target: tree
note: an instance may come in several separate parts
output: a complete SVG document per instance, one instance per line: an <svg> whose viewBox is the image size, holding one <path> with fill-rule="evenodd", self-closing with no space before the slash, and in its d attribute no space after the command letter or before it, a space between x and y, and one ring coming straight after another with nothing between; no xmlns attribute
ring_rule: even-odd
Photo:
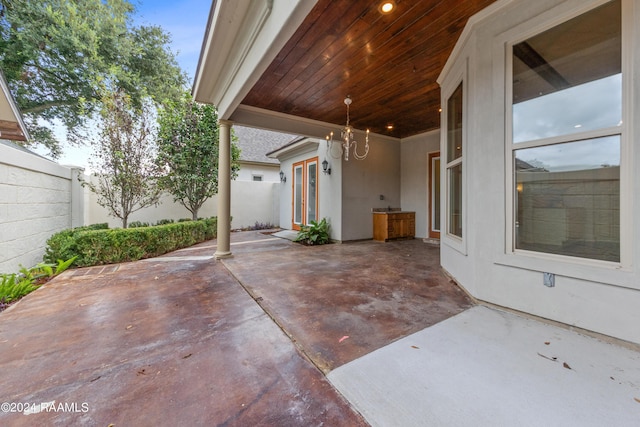
<svg viewBox="0 0 640 427"><path fill-rule="evenodd" d="M153 161L155 156L152 109L148 102L143 102L140 107L135 107L130 97L122 90L108 93L103 96L99 137L94 142L94 155L97 160L89 162L96 171L97 184L90 181L83 181L83 185L88 186L90 190L98 195L98 203L109 210L111 215L122 220L122 227L127 228L129 214L143 208L158 204L160 192L156 182L156 169Z"/></svg>
<svg viewBox="0 0 640 427"><path fill-rule="evenodd" d="M170 37L158 26L132 26L131 18L136 9L128 0L62 0L32 1L0 0L0 65L35 142L44 144L55 158L60 154L60 145L46 124L58 120L66 127L70 142L79 142L82 127L100 108L102 89L111 90L122 87L130 95L134 104L140 106L145 92L157 102L170 98L178 99L184 88L186 77L177 64L174 54L169 50Z"/></svg>
<svg viewBox="0 0 640 427"><path fill-rule="evenodd" d="M160 186L174 196L174 201L179 201L192 215L192 219L197 219L199 210L205 201L217 193L218 185L218 162L219 142L217 113L214 106L196 103L189 93L185 93L180 101L167 103L159 112L158 151L157 164L162 173L159 179ZM232 142L232 179L236 178L239 165L240 149Z"/></svg>

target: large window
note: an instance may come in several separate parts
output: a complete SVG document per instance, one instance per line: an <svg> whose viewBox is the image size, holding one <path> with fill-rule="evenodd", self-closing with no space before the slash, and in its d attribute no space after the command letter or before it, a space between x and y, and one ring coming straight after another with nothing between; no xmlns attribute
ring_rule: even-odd
<svg viewBox="0 0 640 427"><path fill-rule="evenodd" d="M448 99L447 102L447 119L446 154L447 165L446 168L448 193L447 194L447 230L448 234L462 238L463 236L463 216L462 207L463 197L462 193L463 187L462 173L463 149L463 86L461 82Z"/></svg>
<svg viewBox="0 0 640 427"><path fill-rule="evenodd" d="M513 46L512 53L512 153L514 177L514 245L516 249L617 262L620 258L620 175L622 131L621 3L617 0L605 4Z"/></svg>

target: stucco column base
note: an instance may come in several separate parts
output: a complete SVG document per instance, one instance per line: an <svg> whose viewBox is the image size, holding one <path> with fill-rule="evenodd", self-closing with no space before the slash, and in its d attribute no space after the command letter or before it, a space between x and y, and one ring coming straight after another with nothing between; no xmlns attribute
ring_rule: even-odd
<svg viewBox="0 0 640 427"><path fill-rule="evenodd" d="M214 259L219 260L217 259L221 259L232 258L233 256L232 252L216 252L214 255Z"/></svg>

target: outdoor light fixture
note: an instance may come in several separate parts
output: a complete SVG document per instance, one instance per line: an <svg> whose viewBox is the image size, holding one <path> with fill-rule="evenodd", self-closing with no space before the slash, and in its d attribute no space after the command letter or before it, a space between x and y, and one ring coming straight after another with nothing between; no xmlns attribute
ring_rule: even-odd
<svg viewBox="0 0 640 427"><path fill-rule="evenodd" d="M279 175L280 177L280 181L283 183L287 182L286 181L286 177L283 171L280 171Z"/></svg>
<svg viewBox="0 0 640 427"><path fill-rule="evenodd" d="M331 175L331 168L330 168L327 160L325 158L322 163L322 167L323 171L324 174L328 174Z"/></svg>
<svg viewBox="0 0 640 427"><path fill-rule="evenodd" d="M358 160L362 160L367 157L369 149L369 129L366 130L365 139L364 154L358 154L358 142L354 140L353 129L350 125L350 121L349 110L352 100L349 95L344 100L347 110L346 124L341 133L341 142L338 144L334 144L333 136L333 132L330 132L330 135L326 136L327 146L327 150L333 158L338 159L344 154L345 161L349 161L349 151L352 146L353 148L353 156ZM339 149L339 154L334 156L334 146L337 145Z"/></svg>

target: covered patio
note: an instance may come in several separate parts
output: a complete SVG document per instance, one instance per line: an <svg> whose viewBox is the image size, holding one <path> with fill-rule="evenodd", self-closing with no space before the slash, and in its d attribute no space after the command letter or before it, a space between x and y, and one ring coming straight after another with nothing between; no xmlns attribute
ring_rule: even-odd
<svg viewBox="0 0 640 427"><path fill-rule="evenodd" d="M160 257L138 262L70 270L0 314L0 364L3 368L2 401L16 406L2 406L1 425L145 425L173 424L234 426L307 425L357 426L436 425L566 425L578 420L581 425L631 425L636 418L640 399L640 352L509 313L473 304L436 266L438 249L416 240L387 244L372 242L306 247L259 232L232 233L231 246L239 256L225 261L211 261L218 242L211 241ZM420 275L413 271L412 263L422 266Z"/></svg>
<svg viewBox="0 0 640 427"><path fill-rule="evenodd" d="M440 239L440 265L463 289L478 300L636 344L640 343L640 310L640 231L636 200L640 200L640 150L635 149L640 119L640 45L639 40L640 0L565 0L383 1L278 0L263 2L214 0L193 88L194 99L218 107L223 148L229 140L234 123L296 134L305 138L281 153L280 227L296 229L310 219L328 218L333 239L342 242L372 239L372 211L384 209L415 213L415 237ZM219 204L217 259L233 256L228 241L229 202ZM228 182L227 152L220 150L220 184ZM354 140L359 146L361 161L354 153ZM383 9L383 3L392 3L391 11ZM327 173L319 171L326 159Z"/></svg>

